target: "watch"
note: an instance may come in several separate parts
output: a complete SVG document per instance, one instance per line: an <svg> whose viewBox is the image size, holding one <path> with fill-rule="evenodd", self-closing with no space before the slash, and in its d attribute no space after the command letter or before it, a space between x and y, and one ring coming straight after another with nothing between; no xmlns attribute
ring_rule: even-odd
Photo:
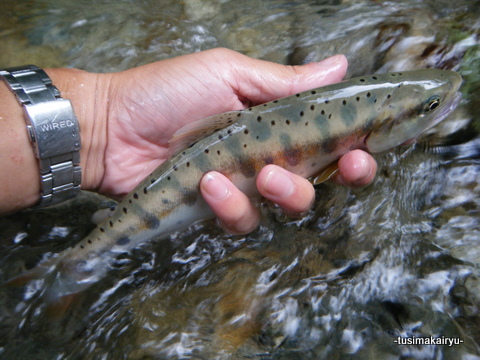
<svg viewBox="0 0 480 360"><path fill-rule="evenodd" d="M81 177L80 158L80 149L81 145L79 124L72 107L70 100L63 99L59 91L52 83L45 71L34 65L28 65L19 67L0 69L0 76L15 95L21 106L23 105L28 135L32 143L35 155L38 159L40 167L41 199L34 207L43 207L57 204L74 197L80 192Z"/></svg>

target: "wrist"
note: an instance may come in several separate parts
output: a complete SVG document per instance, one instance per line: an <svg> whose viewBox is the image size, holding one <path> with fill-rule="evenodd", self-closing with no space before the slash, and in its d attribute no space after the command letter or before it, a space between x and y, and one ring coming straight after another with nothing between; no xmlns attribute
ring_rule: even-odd
<svg viewBox="0 0 480 360"><path fill-rule="evenodd" d="M79 122L81 139L82 145L80 153L80 164L82 171L82 179L81 188L84 190L94 191L98 189L104 174L104 155L107 142L107 115L109 74L97 74L75 69L65 69L49 69L45 70L51 79L53 83L59 90L63 98L70 100L76 116Z"/></svg>
<svg viewBox="0 0 480 360"><path fill-rule="evenodd" d="M0 193L2 197L0 204L0 214L8 213L32 206L39 201L40 197L39 165L27 134L25 122L23 114L23 110L6 84L0 81L0 133L2 140L0 143L0 166L2 170L0 173Z"/></svg>

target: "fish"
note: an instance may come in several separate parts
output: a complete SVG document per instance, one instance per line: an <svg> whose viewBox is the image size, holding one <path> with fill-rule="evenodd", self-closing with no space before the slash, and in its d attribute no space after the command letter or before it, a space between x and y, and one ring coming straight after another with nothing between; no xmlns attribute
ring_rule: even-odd
<svg viewBox="0 0 480 360"><path fill-rule="evenodd" d="M199 182L205 173L214 170L223 174L251 199L261 197L255 185L257 174L266 164L275 164L303 177L312 178L336 162L341 156L354 149L362 149L371 153L379 153L410 141L442 120L455 109L461 98L459 88L463 80L458 73L446 70L429 69L361 76L241 110L227 112L194 122L177 131L170 142L171 156L146 178L117 205L113 213L80 242L62 252L57 256L10 280L10 283L20 283L28 279L49 276L48 293L50 299L67 299L101 280L109 270L118 255L153 240L159 240L196 222L215 217L213 213L202 197L199 188Z"/></svg>

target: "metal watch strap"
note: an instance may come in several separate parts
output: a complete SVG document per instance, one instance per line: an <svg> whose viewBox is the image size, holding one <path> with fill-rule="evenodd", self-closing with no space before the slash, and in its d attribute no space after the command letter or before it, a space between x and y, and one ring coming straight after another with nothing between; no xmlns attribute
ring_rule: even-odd
<svg viewBox="0 0 480 360"><path fill-rule="evenodd" d="M41 201L35 206L40 207L57 204L74 197L79 193L81 181L80 156L80 131L78 121L69 100L61 98L59 90L53 85L51 80L43 70L33 65L24 66L5 69L0 69L0 76L13 92L24 110L28 133L33 145L35 154L39 160L41 177Z"/></svg>

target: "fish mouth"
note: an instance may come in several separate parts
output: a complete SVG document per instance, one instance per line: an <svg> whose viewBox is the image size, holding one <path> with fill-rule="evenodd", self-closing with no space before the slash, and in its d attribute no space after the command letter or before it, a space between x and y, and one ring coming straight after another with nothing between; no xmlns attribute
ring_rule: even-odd
<svg viewBox="0 0 480 360"><path fill-rule="evenodd" d="M458 106L460 102L462 97L462 93L458 91L454 94L454 95L443 107L437 115L437 116L432 119L432 120L425 129L424 131L429 129L436 125L442 121Z"/></svg>

